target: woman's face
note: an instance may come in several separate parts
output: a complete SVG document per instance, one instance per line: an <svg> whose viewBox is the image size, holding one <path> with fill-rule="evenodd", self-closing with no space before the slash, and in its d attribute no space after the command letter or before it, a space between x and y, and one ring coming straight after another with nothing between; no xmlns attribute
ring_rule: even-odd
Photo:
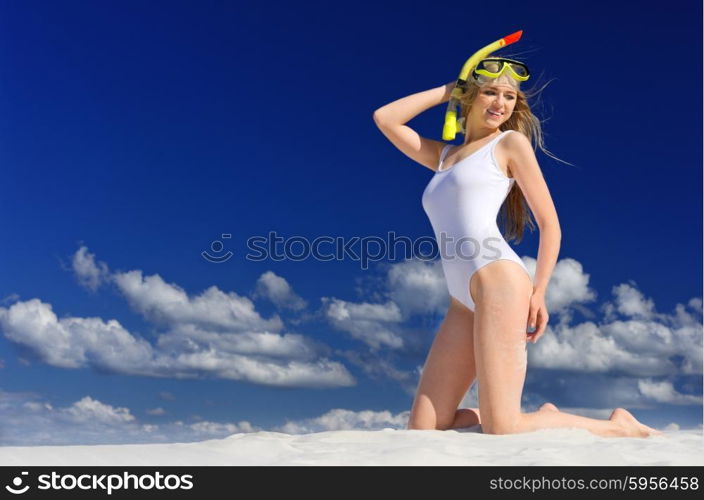
<svg viewBox="0 0 704 500"><path fill-rule="evenodd" d="M471 112L473 116L474 123L481 122L485 127L497 128L510 117L515 107L517 96L517 92L515 88L505 83L495 81L484 85L480 88L472 106Z"/></svg>

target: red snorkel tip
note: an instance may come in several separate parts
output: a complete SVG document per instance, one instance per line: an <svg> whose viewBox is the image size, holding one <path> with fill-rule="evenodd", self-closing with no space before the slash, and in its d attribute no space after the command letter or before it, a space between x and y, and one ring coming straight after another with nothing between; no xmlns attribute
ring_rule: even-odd
<svg viewBox="0 0 704 500"><path fill-rule="evenodd" d="M508 45L516 42L521 38L522 34L522 30L513 33L503 38L505 45Z"/></svg>

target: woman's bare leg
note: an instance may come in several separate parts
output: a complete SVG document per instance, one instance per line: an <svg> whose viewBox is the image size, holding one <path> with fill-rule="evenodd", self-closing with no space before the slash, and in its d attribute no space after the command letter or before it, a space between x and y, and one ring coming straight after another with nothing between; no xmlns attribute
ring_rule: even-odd
<svg viewBox="0 0 704 500"><path fill-rule="evenodd" d="M662 435L662 432L641 423L629 412L622 408L615 408L608 420L602 420L585 417L564 412L541 413L537 412L522 414L513 432L528 432L544 428L555 427L571 427L584 428L597 435L608 437L647 437L651 435Z"/></svg>
<svg viewBox="0 0 704 500"><path fill-rule="evenodd" d="M456 410L455 419L450 428L453 429L470 427L477 424L481 424L481 416L479 408L464 408ZM547 402L540 407L538 411L559 411L557 407L554 404Z"/></svg>
<svg viewBox="0 0 704 500"><path fill-rule="evenodd" d="M479 401L482 432L495 434L520 433L544 428L567 427L580 427L600 436L645 436L659 432L640 423L624 409L617 408L608 420L599 420L557 411L541 411L521 413L520 404L527 366L526 331L530 296L532 292L532 282L516 262L500 260L482 267L472 278L470 288L476 307L474 314L474 332L476 368L479 385Z"/></svg>
<svg viewBox="0 0 704 500"><path fill-rule="evenodd" d="M408 429L447 429L454 425L457 420L457 408L476 376L474 356L473 321L473 312L451 296L447 315L441 324L429 352L423 369L407 426ZM471 411L462 413L460 418L464 426L475 425Z"/></svg>
<svg viewBox="0 0 704 500"><path fill-rule="evenodd" d="M474 320L475 359L477 360L478 394L482 431L488 433L496 433L512 428L521 413L521 397L527 367L526 332L529 300L532 289L531 280L516 262L505 260L498 260L483 267L473 275L469 284L471 295L475 303Z"/></svg>

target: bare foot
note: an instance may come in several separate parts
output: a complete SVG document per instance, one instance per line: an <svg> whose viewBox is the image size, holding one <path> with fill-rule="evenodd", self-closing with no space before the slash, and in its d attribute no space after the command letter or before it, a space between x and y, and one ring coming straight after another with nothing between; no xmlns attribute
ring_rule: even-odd
<svg viewBox="0 0 704 500"><path fill-rule="evenodd" d="M558 408L553 404L548 402L546 402L537 410L540 411L554 411L559 412Z"/></svg>
<svg viewBox="0 0 704 500"><path fill-rule="evenodd" d="M630 412L622 408L616 408L608 419L619 424L624 432L624 437L647 437L653 435L663 435L664 433L639 422Z"/></svg>

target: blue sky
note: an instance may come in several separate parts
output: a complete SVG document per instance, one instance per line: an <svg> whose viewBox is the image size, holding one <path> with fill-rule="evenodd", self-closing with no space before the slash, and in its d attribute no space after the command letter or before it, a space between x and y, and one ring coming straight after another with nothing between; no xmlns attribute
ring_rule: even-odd
<svg viewBox="0 0 704 500"><path fill-rule="evenodd" d="M552 80L532 109L543 121L547 149L576 168L536 153L560 217L563 241L548 295L551 327L537 344L531 345L523 405L528 412L546 401L604 419L615 406L625 407L650 426L691 428L702 424L702 174L701 3L677 0L666 4L633 2L576 2L568 12L561 2L419 4L360 2L343 10L324 2L4 2L0 7L0 155L5 179L0 214L4 235L0 266L0 444L30 444L196 440L255 430L302 432L341 428L403 427L423 362L447 305L447 293L438 261L383 259L364 268L358 260L249 261L247 239L274 231L281 237L386 237L389 232L415 240L433 235L419 198L432 173L403 155L376 129L371 113L390 101L452 81L468 56L491 41L522 28L522 41L500 53L525 60L539 84ZM428 110L408 123L423 136L440 139L445 105ZM538 242L537 231L513 247L533 272ZM201 252L233 255L223 263L207 262ZM471 390L463 403L477 404Z"/></svg>

